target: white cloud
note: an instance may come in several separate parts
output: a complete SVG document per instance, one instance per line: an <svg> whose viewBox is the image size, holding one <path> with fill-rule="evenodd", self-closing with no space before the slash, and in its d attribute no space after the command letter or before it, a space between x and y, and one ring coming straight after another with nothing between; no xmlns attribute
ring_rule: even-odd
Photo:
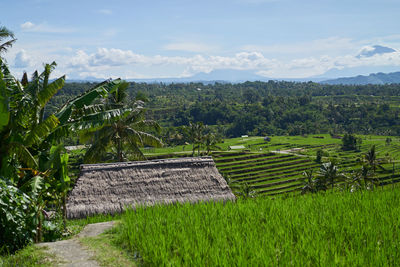
<svg viewBox="0 0 400 267"><path fill-rule="evenodd" d="M6 55L13 64L14 71L19 72L23 69L30 73L35 69L41 70L43 63L48 63L54 60L58 63L57 73L66 74L70 78L96 77L100 78L119 77L128 79L135 78L187 77L200 72L208 73L214 70L223 69L231 69L252 71L268 78L304 78L313 76L322 75L328 71L334 69L344 70L353 68L364 67L375 68L378 72L381 67L400 67L400 51L382 54L376 54L370 57L357 57L357 53L350 53L341 55L292 57L288 59L278 59L270 57L259 51L244 51L228 56L198 54L189 56L146 55L128 50L113 48L99 48L93 52L86 50L60 49L60 45L49 54L39 47L21 47L17 44L13 49L18 52L11 51Z"/></svg>
<svg viewBox="0 0 400 267"><path fill-rule="evenodd" d="M74 32L75 30L70 28L56 27L57 26L48 25L47 23L35 24L29 21L28 21L24 23L20 25L20 26L23 31L32 32L52 33L65 33Z"/></svg>
<svg viewBox="0 0 400 267"><path fill-rule="evenodd" d="M111 74L118 75L117 70L124 73L129 78L137 78L147 76L140 70L146 68L151 70L158 69L160 74L149 75L152 77L159 77L164 76L175 77L190 76L200 72L204 72L208 73L214 70L221 69L252 70L265 77L278 78L300 78L321 75L333 68L342 69L363 66L400 66L400 52L376 55L368 58L358 58L353 55L349 55L333 57L329 56L311 57L306 57L285 61L267 58L261 52L241 52L231 56L210 56L198 55L187 57L147 56L135 53L130 50L100 48L94 53L87 53L81 50L77 51L75 56L69 60L68 65L70 68L83 73L103 73L103 77L109 77ZM135 71L129 73L124 70L135 69ZM175 70L175 74L170 74L171 70ZM135 75L135 77L129 77L129 75ZM169 76L164 74L169 72Z"/></svg>
<svg viewBox="0 0 400 267"><path fill-rule="evenodd" d="M142 64L146 63L146 57L138 54L136 54L129 50L125 50L110 48L112 49L103 48L99 48L96 53L88 54L82 50L78 50L75 56L70 60L69 64L71 67L75 67L79 68L84 67L86 68L91 67L103 67L122 66L130 64Z"/></svg>
<svg viewBox="0 0 400 267"><path fill-rule="evenodd" d="M31 29L35 27L35 24L31 23L33 22L28 21L20 25L21 27L21 29L26 30L27 30Z"/></svg>
<svg viewBox="0 0 400 267"><path fill-rule="evenodd" d="M184 68L183 74L176 74L175 77L183 75L188 76L200 72L209 72L215 69L234 69L243 70L252 69L256 70L261 68L266 69L271 68L277 62L266 58L259 52L244 52L238 53L231 57L215 56L209 56L197 55L189 57L169 57L157 55L155 56L146 56L135 53L129 50L100 48L94 53L88 54L84 51L78 50L75 56L69 60L68 65L71 68L87 72L96 72L108 70L115 68L143 67L175 68Z"/></svg>
<svg viewBox="0 0 400 267"><path fill-rule="evenodd" d="M14 60L14 67L19 68L26 68L30 66L31 64L31 60L30 56L26 53L26 51L22 49L22 50L17 53Z"/></svg>

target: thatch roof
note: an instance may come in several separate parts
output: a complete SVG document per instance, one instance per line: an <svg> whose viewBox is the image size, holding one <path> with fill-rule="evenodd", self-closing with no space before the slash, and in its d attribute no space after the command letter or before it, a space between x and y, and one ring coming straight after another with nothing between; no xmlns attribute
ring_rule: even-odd
<svg viewBox="0 0 400 267"><path fill-rule="evenodd" d="M101 164L89 164L81 165L81 172L75 186L69 195L67 202L67 218L80 218L99 213L120 213L126 206L151 205L158 203L193 202L215 200L231 200L236 199L226 182L219 173L211 157L166 159L147 161L125 162Z"/></svg>

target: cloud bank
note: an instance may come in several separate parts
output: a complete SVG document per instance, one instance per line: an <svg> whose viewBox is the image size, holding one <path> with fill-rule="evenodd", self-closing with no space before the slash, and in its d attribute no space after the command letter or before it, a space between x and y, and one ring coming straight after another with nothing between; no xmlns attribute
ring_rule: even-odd
<svg viewBox="0 0 400 267"><path fill-rule="evenodd" d="M386 52L376 53L376 46L362 47L358 53L333 56L324 55L285 59L279 59L267 56L261 51L244 51L225 56L215 55L205 55L200 52L189 56L177 56L147 55L135 52L131 50L114 48L98 48L94 52L82 49L64 49L64 55L53 54L47 57L58 62L57 72L65 74L71 79L85 79L89 77L103 78L120 77L125 79L146 78L172 78L189 77L201 72L208 73L215 70L229 69L250 71L267 78L305 78L322 75L332 69L343 70L360 67L376 67L377 71L381 66L400 67L400 51L396 49L385 47ZM14 54L12 59L14 68L18 71L25 69L29 72L33 71L33 66L40 66L37 60L44 60L43 51L31 51L27 49L21 49L18 53ZM27 23L26 28L34 27Z"/></svg>

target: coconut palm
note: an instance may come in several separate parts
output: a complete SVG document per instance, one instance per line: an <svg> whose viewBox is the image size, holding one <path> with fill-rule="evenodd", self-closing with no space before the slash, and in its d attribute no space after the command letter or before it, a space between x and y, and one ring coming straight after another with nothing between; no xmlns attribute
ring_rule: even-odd
<svg viewBox="0 0 400 267"><path fill-rule="evenodd" d="M2 26L0 28L0 54L6 52L8 48L10 48L16 40L12 31L8 30L6 27Z"/></svg>
<svg viewBox="0 0 400 267"><path fill-rule="evenodd" d="M304 194L308 192L313 193L317 192L316 185L316 181L314 178L312 169L310 169L303 172L304 179L302 181L303 186L302 188L302 192L300 193Z"/></svg>
<svg viewBox="0 0 400 267"><path fill-rule="evenodd" d="M135 101L131 107L124 108L127 94L126 93L129 84L123 81L111 95L106 104L111 106L120 108L121 112L120 116L110 120L98 129L94 131L86 131L81 136L81 141L91 142L91 146L87 151L85 155L85 162L95 162L101 160L115 159L121 162L125 160L124 152L131 153L134 158L141 159L145 159L145 157L139 148L145 145L156 147L162 146L161 140L146 131L160 131L160 126L154 121L144 119L143 101ZM110 146L116 153L107 153Z"/></svg>
<svg viewBox="0 0 400 267"><path fill-rule="evenodd" d="M374 173L375 173L377 168L384 170L383 166L381 165L382 161L377 158L375 146L374 144L366 154L364 154L364 162L367 163Z"/></svg>
<svg viewBox="0 0 400 267"><path fill-rule="evenodd" d="M333 189L335 182L339 180L343 180L345 178L343 174L339 172L339 170L334 160L330 161L322 164L320 168L318 178L317 176L316 184L317 190L326 190L329 184L332 188Z"/></svg>
<svg viewBox="0 0 400 267"><path fill-rule="evenodd" d="M374 177L374 173L370 167L364 164L361 168L353 172L347 180L347 183L350 184L352 190L361 189L372 189L376 186L378 185L378 180Z"/></svg>
<svg viewBox="0 0 400 267"><path fill-rule="evenodd" d="M217 146L217 140L216 136L212 133L209 133L204 136L204 145L207 151L207 155L209 155L211 151L211 150L216 149L221 149L221 147Z"/></svg>
<svg viewBox="0 0 400 267"><path fill-rule="evenodd" d="M197 150L198 148L198 155L200 155L200 150L201 146L203 143L203 132L205 128L204 124L202 122L192 123L194 122L189 122L189 126L187 127L186 128L186 132L187 131L190 138L191 142L193 145L192 152L192 156L194 156L196 148Z"/></svg>

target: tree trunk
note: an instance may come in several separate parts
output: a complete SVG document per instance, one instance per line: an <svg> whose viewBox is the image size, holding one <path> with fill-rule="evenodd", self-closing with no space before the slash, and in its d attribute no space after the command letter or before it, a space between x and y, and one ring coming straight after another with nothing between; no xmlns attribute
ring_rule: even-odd
<svg viewBox="0 0 400 267"><path fill-rule="evenodd" d="M41 211L41 209L37 215L38 221L37 231L36 234L36 238L35 242L38 243L42 240L42 224Z"/></svg>
<svg viewBox="0 0 400 267"><path fill-rule="evenodd" d="M123 161L122 154L122 148L121 141L119 138L117 141L117 150L118 158L119 162L122 162Z"/></svg>
<svg viewBox="0 0 400 267"><path fill-rule="evenodd" d="M63 223L64 230L65 232L67 228L66 225L66 193L65 193L62 198L62 205L63 209L62 207Z"/></svg>

